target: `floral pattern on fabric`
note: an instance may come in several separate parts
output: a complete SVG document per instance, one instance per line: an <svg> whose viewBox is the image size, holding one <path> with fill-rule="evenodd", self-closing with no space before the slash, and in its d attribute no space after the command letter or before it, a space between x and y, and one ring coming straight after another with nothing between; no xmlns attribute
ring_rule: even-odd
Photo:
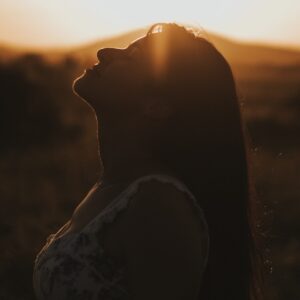
<svg viewBox="0 0 300 300"><path fill-rule="evenodd" d="M37 255L34 264L33 283L35 292L38 300L126 300L130 299L130 293L125 280L125 266L120 266L105 253L98 240L99 234L104 223L108 223L113 222L119 211L127 207L129 198L138 190L138 183L153 178L165 182L171 182L179 189L189 194L196 207L203 225L203 253L205 253L203 271L207 263L209 244L208 227L204 215L195 198L183 183L175 178L164 174L151 174L139 178L132 183L122 192L97 216L78 233L72 233L56 238L56 234L52 234L48 237L45 245Z"/></svg>

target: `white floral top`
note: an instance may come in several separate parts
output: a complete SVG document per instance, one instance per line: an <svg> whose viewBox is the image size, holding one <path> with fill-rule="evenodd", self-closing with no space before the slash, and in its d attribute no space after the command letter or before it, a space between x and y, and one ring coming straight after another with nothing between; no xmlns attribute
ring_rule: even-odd
<svg viewBox="0 0 300 300"><path fill-rule="evenodd" d="M172 184L180 190L189 195L199 214L199 217L202 222L203 253L205 253L203 272L207 263L209 244L208 226L203 212L196 199L184 183L175 177L163 174L148 174L135 180L124 190L119 195L80 231L68 234L55 238L58 232L49 236L45 245L37 255L34 263L33 282L35 293L38 300L97 300L125 300L130 299L130 293L127 287L124 275L125 266L119 265L106 254L100 244L97 238L104 223L111 223L117 216L119 211L126 208L130 198L138 189L139 183L150 179L154 179Z"/></svg>

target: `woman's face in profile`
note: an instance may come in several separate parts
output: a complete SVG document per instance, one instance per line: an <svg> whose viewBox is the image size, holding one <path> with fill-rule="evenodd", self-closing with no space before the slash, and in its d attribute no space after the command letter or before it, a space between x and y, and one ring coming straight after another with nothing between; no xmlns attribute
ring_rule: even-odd
<svg viewBox="0 0 300 300"><path fill-rule="evenodd" d="M74 92L89 103L95 110L103 110L116 106L122 109L123 105L127 107L138 98L139 92L143 92L143 87L147 79L147 65L146 44L150 38L146 36L133 42L126 49L110 48L103 48L98 51L97 55L99 62L89 69L86 69L82 75L74 81L73 88Z"/></svg>

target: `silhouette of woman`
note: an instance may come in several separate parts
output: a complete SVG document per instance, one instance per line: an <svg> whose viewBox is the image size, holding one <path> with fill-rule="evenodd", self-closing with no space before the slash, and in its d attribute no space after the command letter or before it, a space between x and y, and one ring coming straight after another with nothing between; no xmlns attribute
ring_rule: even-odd
<svg viewBox="0 0 300 300"><path fill-rule="evenodd" d="M97 54L99 62L74 81L73 91L92 108L97 118L101 159L104 171L97 182L75 210L71 219L56 233L49 236L46 244L37 256L34 271L34 286L38 300L81 299L176 300L263 299L263 276L251 195L246 143L233 76L228 63L213 45L194 31L173 23L159 23L153 25L147 34L123 49L109 48L100 49Z"/></svg>

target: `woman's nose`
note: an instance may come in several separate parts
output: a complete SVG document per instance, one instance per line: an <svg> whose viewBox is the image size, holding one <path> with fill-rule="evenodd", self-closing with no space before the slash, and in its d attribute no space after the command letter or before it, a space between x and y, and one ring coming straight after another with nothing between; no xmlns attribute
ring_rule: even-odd
<svg viewBox="0 0 300 300"><path fill-rule="evenodd" d="M108 63L112 60L117 56L121 55L124 50L123 49L113 48L101 48L97 53L98 61L99 59L100 63Z"/></svg>

